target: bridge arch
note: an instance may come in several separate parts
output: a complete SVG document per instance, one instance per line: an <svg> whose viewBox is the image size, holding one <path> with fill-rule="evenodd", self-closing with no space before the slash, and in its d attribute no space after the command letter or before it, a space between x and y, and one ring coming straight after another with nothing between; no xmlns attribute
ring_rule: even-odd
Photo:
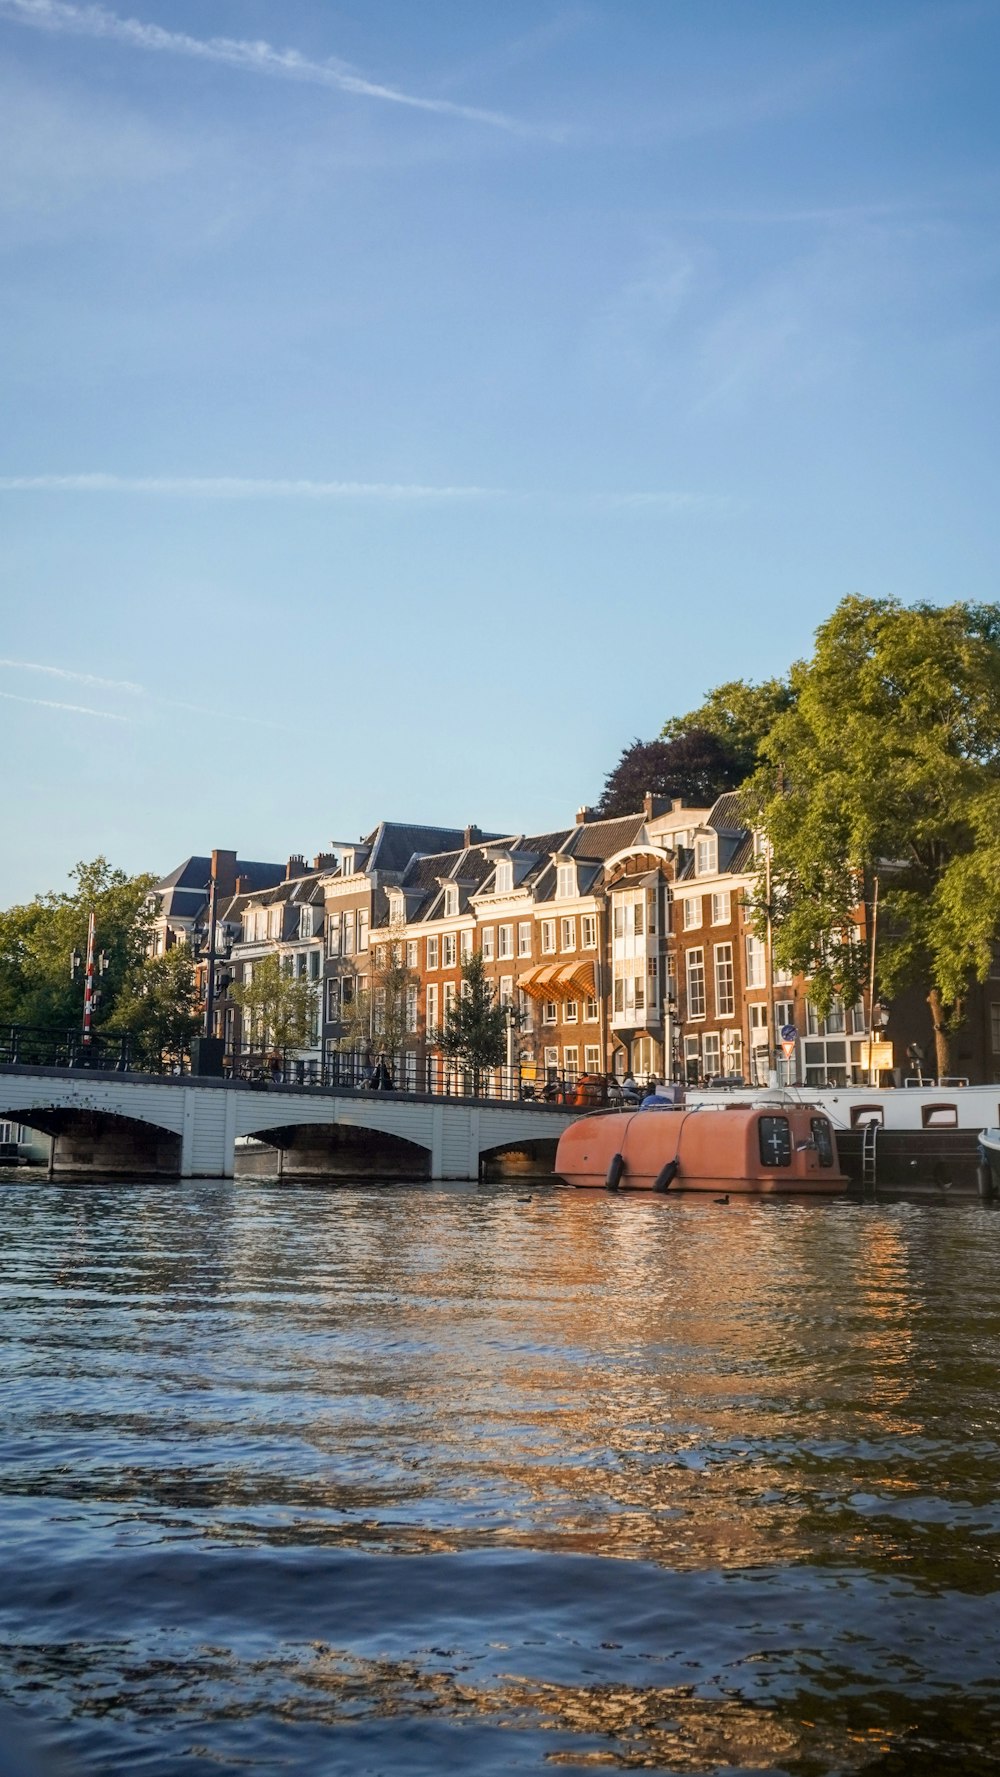
<svg viewBox="0 0 1000 1777"><path fill-rule="evenodd" d="M52 1174L135 1176L161 1175L176 1176L181 1169L181 1133L146 1117L137 1117L115 1110L70 1104L4 1106L3 1116L48 1136L51 1141L49 1169Z"/></svg>
<svg viewBox="0 0 1000 1777"><path fill-rule="evenodd" d="M234 1170L237 1176L278 1176L290 1178L341 1180L370 1179L423 1179L431 1177L431 1148L392 1131L355 1120L297 1119L293 1122L276 1123L273 1117L237 1139Z"/></svg>

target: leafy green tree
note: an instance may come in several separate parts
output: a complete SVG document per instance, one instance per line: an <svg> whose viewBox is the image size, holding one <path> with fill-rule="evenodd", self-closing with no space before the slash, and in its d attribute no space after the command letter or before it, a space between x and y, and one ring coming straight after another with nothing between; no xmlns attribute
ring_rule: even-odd
<svg viewBox="0 0 1000 1777"><path fill-rule="evenodd" d="M712 736L718 744L729 768L732 788L749 777L760 761L762 747L774 723L790 706L794 699L794 687L787 679L771 678L759 684L740 680L726 682L708 693L700 706L684 715L668 719L661 732L664 741L673 742L695 734Z"/></svg>
<svg viewBox="0 0 1000 1777"><path fill-rule="evenodd" d="M202 1016L192 954L186 945L180 944L161 955L146 957L128 970L114 1009L104 1028L109 1034L128 1033L133 1037L132 1056L138 1063L153 1067L181 1060L201 1028Z"/></svg>
<svg viewBox="0 0 1000 1777"><path fill-rule="evenodd" d="M230 986L227 998L242 1010L246 1040L253 1046L279 1050L307 1048L313 1046L318 996L317 988L307 980L286 971L279 956L273 952L253 964L251 979Z"/></svg>
<svg viewBox="0 0 1000 1777"><path fill-rule="evenodd" d="M848 1004L861 996L868 966L866 947L858 939L858 911L879 876L878 981L889 992L920 982L931 1010L938 1075L951 1072L950 1039L962 1021L970 985L986 978L1000 921L1000 605L955 603L946 607L853 597L845 599L817 633L814 656L791 671L792 701L763 742L764 762L748 788L773 852L772 893L776 960L812 977L811 995L822 1012L838 992Z"/></svg>
<svg viewBox="0 0 1000 1777"><path fill-rule="evenodd" d="M344 1030L339 1047L350 1050L364 1049L394 1057L403 1050L408 1033L407 1014L407 998L410 987L417 983L417 975L405 962L405 924L397 924L372 932L368 961L367 983L343 1009Z"/></svg>
<svg viewBox="0 0 1000 1777"><path fill-rule="evenodd" d="M455 1061L472 1074L473 1094L478 1094L483 1071L501 1064L505 1060L507 1017L506 1010L496 999L492 983L486 975L481 952L477 950L461 963L461 990L447 1011L443 1027L434 1037L443 1055Z"/></svg>
<svg viewBox="0 0 1000 1777"><path fill-rule="evenodd" d="M42 893L31 902L0 912L0 1016L3 1022L68 1027L81 1024L84 978L70 979L70 956L74 950L85 956L89 910L95 911L97 948L108 956L108 970L99 983L102 999L95 1026L109 1019L127 974L145 956L152 914L146 897L156 878L150 875L129 876L100 856L90 862L80 862L71 873L72 891Z"/></svg>

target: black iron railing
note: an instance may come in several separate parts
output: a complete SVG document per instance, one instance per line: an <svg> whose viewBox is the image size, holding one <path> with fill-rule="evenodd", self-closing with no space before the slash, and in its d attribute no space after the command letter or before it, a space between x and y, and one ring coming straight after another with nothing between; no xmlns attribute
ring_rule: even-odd
<svg viewBox="0 0 1000 1777"><path fill-rule="evenodd" d="M223 1078L263 1089L287 1087L367 1093L376 1092L555 1106L583 1111L633 1102L614 1078L599 1072L580 1072L524 1062L486 1067L408 1051L397 1054L349 1051L332 1053L321 1059L274 1048L228 1047L222 1058ZM96 1031L86 1043L79 1031L12 1025L0 1029L0 1064L141 1073L160 1077L191 1076L191 1054L161 1052L128 1033L107 1038Z"/></svg>

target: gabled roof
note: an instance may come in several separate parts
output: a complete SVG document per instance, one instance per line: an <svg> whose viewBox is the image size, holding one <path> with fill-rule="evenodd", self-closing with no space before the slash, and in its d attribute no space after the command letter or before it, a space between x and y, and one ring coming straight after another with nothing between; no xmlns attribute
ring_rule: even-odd
<svg viewBox="0 0 1000 1777"><path fill-rule="evenodd" d="M367 864L368 870L403 871L414 856L444 853L464 846L465 829L383 821L370 838L371 850ZM482 834L483 841L504 836Z"/></svg>
<svg viewBox="0 0 1000 1777"><path fill-rule="evenodd" d="M195 918L202 906L207 904L212 865L211 856L192 855L156 883L150 893L158 897L160 913L166 917ZM248 879L251 889L262 889L281 881L286 867L279 864L237 860L236 877Z"/></svg>

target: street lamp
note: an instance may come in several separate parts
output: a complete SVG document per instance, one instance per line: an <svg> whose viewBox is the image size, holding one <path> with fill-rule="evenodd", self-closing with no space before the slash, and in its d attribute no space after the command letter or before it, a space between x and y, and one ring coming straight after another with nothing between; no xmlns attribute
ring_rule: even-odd
<svg viewBox="0 0 1000 1777"><path fill-rule="evenodd" d="M95 962L99 977L103 978L109 968L110 958L103 949L95 958L95 931L96 919L95 912L91 910L88 917L88 932L85 960L76 947L70 952L70 979L76 982L83 966L84 990L82 1027L83 1042L86 1046L90 1044L93 1013L100 1007L101 991L94 986Z"/></svg>

